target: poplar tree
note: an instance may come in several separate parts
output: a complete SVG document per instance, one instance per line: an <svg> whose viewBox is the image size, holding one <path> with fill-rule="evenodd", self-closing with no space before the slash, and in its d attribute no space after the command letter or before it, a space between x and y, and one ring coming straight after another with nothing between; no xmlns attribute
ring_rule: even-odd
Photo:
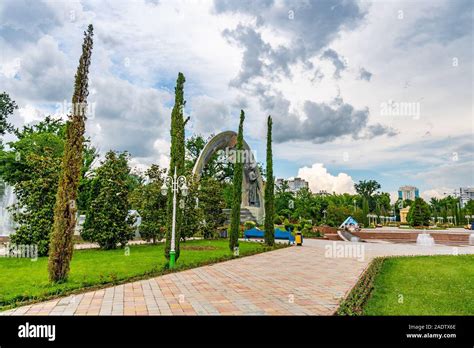
<svg viewBox="0 0 474 348"><path fill-rule="evenodd" d="M175 90L175 102L171 116L171 128L170 132L171 138L170 161L168 175L173 176L176 167L177 176L185 175L185 126L189 118L185 120L183 115L185 103L184 96L184 87L185 79L184 75L180 72L177 79ZM169 187L167 202L167 227L166 236L165 257L169 259L171 244L172 224L173 194ZM176 252L175 260L178 260L180 253L179 243L181 238L181 232L183 217L183 209L179 205L180 197L178 194L178 203L176 206L175 252Z"/></svg>
<svg viewBox="0 0 474 348"><path fill-rule="evenodd" d="M272 152L272 120L271 116L268 116L267 125L267 138L266 161L266 170L265 199L265 223L264 221L265 235L264 233L265 244L272 246L274 245L274 179L273 175Z"/></svg>
<svg viewBox="0 0 474 348"><path fill-rule="evenodd" d="M82 159L88 92L88 76L93 43L93 26L89 25L87 30L84 34L84 41L82 47L82 52L75 78L74 91L72 99L72 111L66 126L66 140L62 163L62 168L57 191L54 212L54 222L51 237L48 267L50 281L58 282L67 280L73 251L73 243L72 239L76 224L76 202L83 158Z"/></svg>
<svg viewBox="0 0 474 348"><path fill-rule="evenodd" d="M239 155L242 153L243 147L243 124L245 117L244 111L241 110L239 127L238 131L236 148L237 152L236 161L234 164L233 191L233 196L231 213L230 220L231 223L230 228L229 247L232 252L239 244L238 241L239 234L240 220L240 213L242 198L243 165L242 156Z"/></svg>

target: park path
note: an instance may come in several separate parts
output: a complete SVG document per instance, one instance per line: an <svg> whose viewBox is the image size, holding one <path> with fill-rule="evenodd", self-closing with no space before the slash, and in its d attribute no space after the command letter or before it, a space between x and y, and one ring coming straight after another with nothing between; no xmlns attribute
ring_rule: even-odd
<svg viewBox="0 0 474 348"><path fill-rule="evenodd" d="M292 247L166 275L66 297L21 307L0 313L0 315L330 315L334 313L340 301L350 290L373 257L385 255L474 254L474 246L456 247L440 246L422 247L411 244L367 243L352 243L317 240L305 240L303 247ZM328 250L339 251L344 247L346 251L345 255L335 252L330 255ZM357 254L353 248L362 248L363 254Z"/></svg>

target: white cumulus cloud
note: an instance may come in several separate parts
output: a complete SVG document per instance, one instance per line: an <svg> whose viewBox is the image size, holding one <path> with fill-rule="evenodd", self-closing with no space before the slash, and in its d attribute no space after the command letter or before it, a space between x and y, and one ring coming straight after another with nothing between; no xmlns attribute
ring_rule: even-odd
<svg viewBox="0 0 474 348"><path fill-rule="evenodd" d="M322 163L315 163L310 167L303 167L298 170L298 177L299 177L307 181L312 192L317 192L321 190L327 191L329 193L335 192L336 193L355 193L353 179L345 173L338 173L336 176L329 173Z"/></svg>
<svg viewBox="0 0 474 348"><path fill-rule="evenodd" d="M447 196L447 194L452 194L454 190L452 188L444 187L438 187L440 188L435 188L423 191L420 195L425 201L429 201L431 198L435 198L439 199L443 198Z"/></svg>

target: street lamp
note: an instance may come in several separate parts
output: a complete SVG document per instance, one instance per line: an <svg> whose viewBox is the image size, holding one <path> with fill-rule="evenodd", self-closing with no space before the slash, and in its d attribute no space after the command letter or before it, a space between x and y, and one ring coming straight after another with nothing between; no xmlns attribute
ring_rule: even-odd
<svg viewBox="0 0 474 348"><path fill-rule="evenodd" d="M354 207L354 211L356 211L356 199L353 200Z"/></svg>
<svg viewBox="0 0 474 348"><path fill-rule="evenodd" d="M183 196L187 196L188 192L188 188L186 184L186 177L182 176L177 177L176 165L173 177L169 176L166 177L162 186L161 191L162 195L166 196L169 188L173 193L173 199L172 222L172 229L170 250L170 254L169 269L173 268L175 264L175 240L176 218L176 200L177 192L180 190Z"/></svg>

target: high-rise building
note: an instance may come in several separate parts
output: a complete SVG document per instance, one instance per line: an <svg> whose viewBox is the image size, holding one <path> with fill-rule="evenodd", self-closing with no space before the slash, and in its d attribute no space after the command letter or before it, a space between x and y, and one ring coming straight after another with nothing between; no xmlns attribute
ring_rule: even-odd
<svg viewBox="0 0 474 348"><path fill-rule="evenodd" d="M398 195L399 199L406 200L414 200L419 197L419 191L417 187L411 186L401 186L398 191Z"/></svg>
<svg viewBox="0 0 474 348"><path fill-rule="evenodd" d="M308 182L303 179L296 177L297 178L287 180L283 179L280 178L275 181L275 187L279 187L283 184L283 180L287 182L289 191L293 192L297 192L298 191L302 188L308 188L309 186Z"/></svg>
<svg viewBox="0 0 474 348"><path fill-rule="evenodd" d="M474 200L474 188L472 187L461 187L459 191L460 195L460 197L461 207L464 208L465 204L471 200Z"/></svg>

